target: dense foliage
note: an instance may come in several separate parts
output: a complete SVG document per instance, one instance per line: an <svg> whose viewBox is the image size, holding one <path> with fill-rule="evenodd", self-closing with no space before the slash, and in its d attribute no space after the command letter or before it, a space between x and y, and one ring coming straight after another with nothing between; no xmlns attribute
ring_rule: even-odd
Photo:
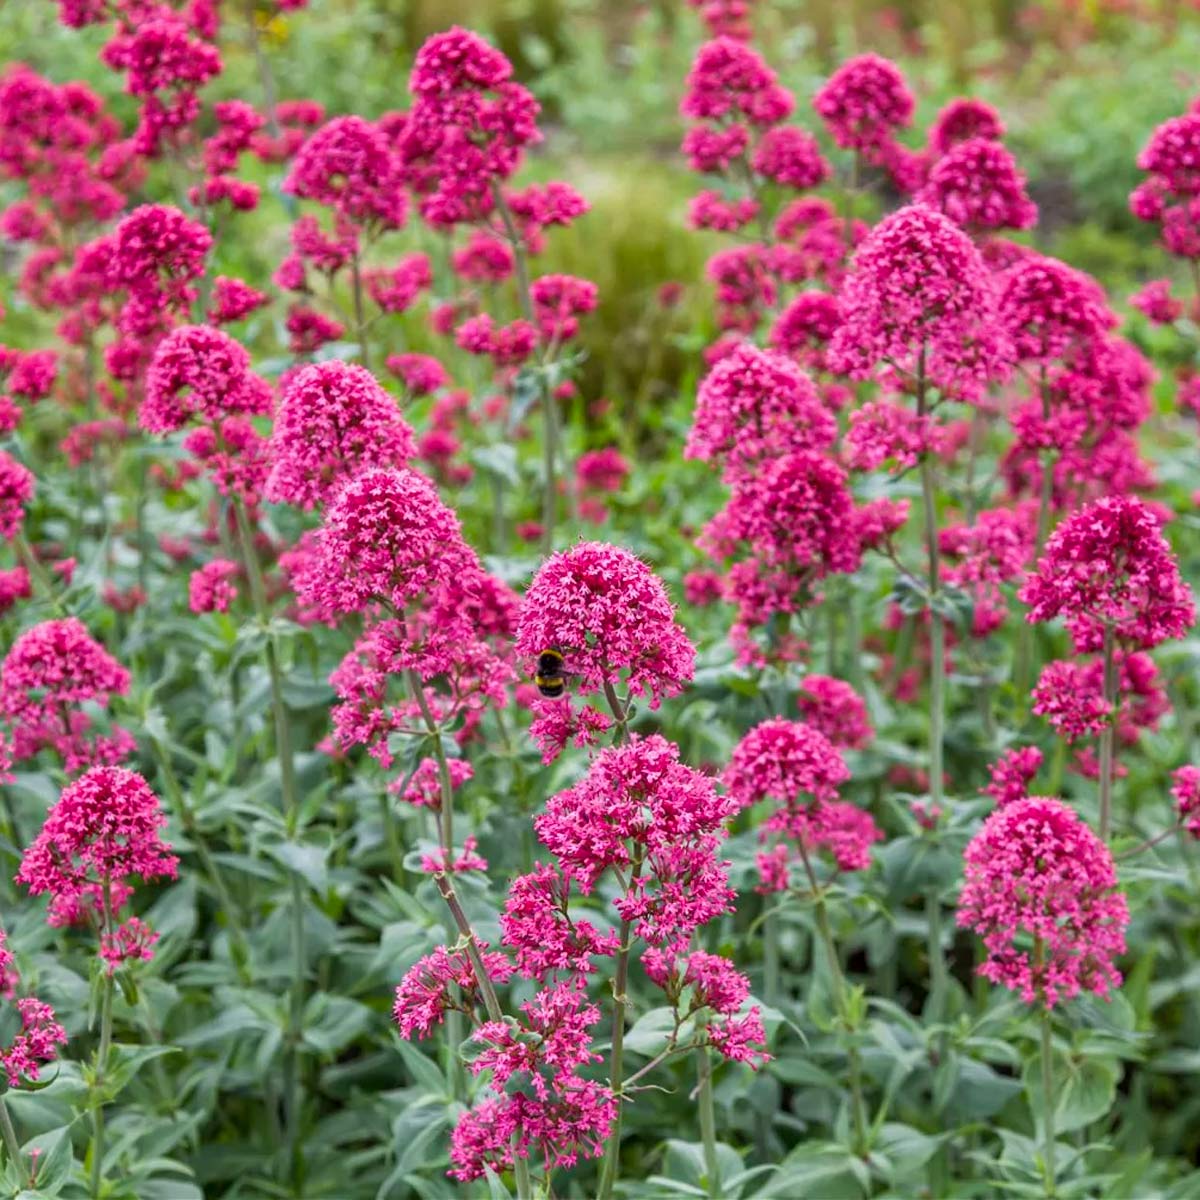
<svg viewBox="0 0 1200 1200"><path fill-rule="evenodd" d="M1049 163L1019 113L952 87L935 45L899 31L904 63L871 51L799 72L768 4L707 0L639 12L630 39L680 70L605 96L588 33L571 49L528 37L515 64L496 42L459 25L430 32L379 106L357 105L289 52L336 11L294 0L254 8L215 0L33 0L53 42L94 61L74 80L33 43L0 73L0 226L9 260L0 361L0 1193L28 1197L812 1197L1197 1196L1195 896L1200 780L1194 754L1196 349L1200 312L1200 104L1177 77L1155 83L1171 105L1104 149L1112 167L1084 222L1045 208ZM622 226L587 153L644 106L643 150ZM1046 45L1090 54L1105 30L1045 27ZM622 290L638 225L658 264ZM1115 261L1154 264L1155 279L1096 278ZM1129 37L1171 39L1175 26L1124 18ZM1054 83L1070 122L1070 73Z"/></svg>

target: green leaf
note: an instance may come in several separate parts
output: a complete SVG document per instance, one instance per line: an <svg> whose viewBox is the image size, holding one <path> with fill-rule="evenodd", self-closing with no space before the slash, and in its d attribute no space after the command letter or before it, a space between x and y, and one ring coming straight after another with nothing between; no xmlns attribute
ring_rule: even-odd
<svg viewBox="0 0 1200 1200"><path fill-rule="evenodd" d="M509 443L499 442L491 445L477 448L470 455L472 463L491 476L515 488L520 486L520 475L516 448Z"/></svg>
<svg viewBox="0 0 1200 1200"><path fill-rule="evenodd" d="M887 1172L888 1177L895 1181L916 1171L926 1163L937 1150L943 1138L931 1136L907 1125L887 1121L879 1130L873 1148L878 1150L889 1162L890 1168Z"/></svg>
<svg viewBox="0 0 1200 1200"><path fill-rule="evenodd" d="M1083 1058L1066 1054L1056 1049L1052 1053L1052 1076L1054 1095L1054 1127L1057 1135L1079 1129L1104 1116L1112 1105L1121 1071L1119 1066L1111 1060ZM1044 1119L1041 1054L1039 1049L1027 1062L1023 1074L1023 1082L1032 1113L1040 1127Z"/></svg>
<svg viewBox="0 0 1200 1200"><path fill-rule="evenodd" d="M104 1094L107 1100L112 1100L124 1089L142 1067L155 1059L181 1052L174 1046L151 1045L147 1046L123 1044L113 1044L110 1049L110 1055L108 1065L104 1078Z"/></svg>
<svg viewBox="0 0 1200 1200"><path fill-rule="evenodd" d="M447 1083L445 1075L435 1062L420 1052L417 1048L406 1041L397 1038L395 1045L416 1085L429 1095L443 1097L447 1094Z"/></svg>
<svg viewBox="0 0 1200 1200"><path fill-rule="evenodd" d="M798 1197L819 1197L823 1200L860 1200L868 1192L868 1181L864 1180L865 1169L862 1162L842 1144L814 1140L802 1143L785 1158L778 1170L753 1196L761 1199L794 1200Z"/></svg>
<svg viewBox="0 0 1200 1200"><path fill-rule="evenodd" d="M666 1046L674 1026L674 1015L671 1009L665 1006L653 1009L643 1015L635 1023L624 1035L624 1048L649 1058L653 1057L662 1051Z"/></svg>

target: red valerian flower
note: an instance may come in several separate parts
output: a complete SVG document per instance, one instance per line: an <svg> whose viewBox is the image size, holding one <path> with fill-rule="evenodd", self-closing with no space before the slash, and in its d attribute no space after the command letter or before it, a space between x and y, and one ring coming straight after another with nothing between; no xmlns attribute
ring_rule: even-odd
<svg viewBox="0 0 1200 1200"><path fill-rule="evenodd" d="M31 472L5 451L0 450L0 537L9 543L16 538L24 523L25 509L34 496L34 478Z"/></svg>
<svg viewBox="0 0 1200 1200"><path fill-rule="evenodd" d="M566 667L575 677L574 690L583 695L617 687L623 680L631 695L644 695L655 708L664 696L676 695L693 676L695 649L682 628L676 623L674 610L663 585L646 564L626 550L601 543L581 543L570 550L552 555L537 572L523 601L517 630L516 653L532 663L546 649L557 649L565 657Z"/></svg>
<svg viewBox="0 0 1200 1200"><path fill-rule="evenodd" d="M1086 990L1106 998L1122 979L1112 960L1124 951L1129 914L1125 896L1114 891L1118 880L1110 851L1074 811L1057 799L1033 796L996 808L969 845L965 854L965 882L959 901L958 924L981 934L989 956L978 970L983 977L1018 992L1026 1003L1041 1001L1049 1008Z"/></svg>
<svg viewBox="0 0 1200 1200"><path fill-rule="evenodd" d="M270 440L273 463L266 487L267 499L310 508L325 503L348 480L365 467L403 467L416 453L413 431L400 414L395 401L364 367L335 360L308 365L287 375Z"/></svg>
<svg viewBox="0 0 1200 1200"><path fill-rule="evenodd" d="M763 460L795 450L818 450L831 446L837 434L836 420L821 401L811 380L790 359L761 350L749 343L741 343L715 365L700 385L692 425L684 451L685 458L720 462L728 480L759 467Z"/></svg>
<svg viewBox="0 0 1200 1200"><path fill-rule="evenodd" d="M875 155L892 141L895 130L907 126L911 121L915 101L899 70L891 61L874 54L867 54L846 60L814 96L813 106L840 147Z"/></svg>
<svg viewBox="0 0 1200 1200"><path fill-rule="evenodd" d="M1007 377L1012 348L997 323L992 279L971 239L948 218L925 205L910 205L881 220L859 250L838 299L843 321L833 338L828 355L831 365L855 378L866 378L882 365L960 399L975 400L988 384Z"/></svg>
<svg viewBox="0 0 1200 1200"><path fill-rule="evenodd" d="M545 812L534 819L539 838L556 857L563 870L586 896L594 890L601 876L613 867L621 872L625 886L613 905L624 920L630 922L635 935L655 945L689 935L693 930L729 909L730 897L725 864L715 856L725 836L724 824L736 808L732 801L716 793L712 780L680 762L678 748L656 734L645 739L633 734L629 741L598 753L585 779L549 799Z"/></svg>
<svg viewBox="0 0 1200 1200"><path fill-rule="evenodd" d="M394 230L403 225L406 213L406 199L400 162L382 131L359 116L349 115L332 119L313 134L300 150L283 185L284 190L302 198L313 200L334 209L356 223Z"/></svg>
<svg viewBox="0 0 1200 1200"><path fill-rule="evenodd" d="M1119 644L1129 648L1148 649L1165 640L1183 636L1196 620L1193 600L1153 509L1134 496L1105 497L1068 516L1054 531L1036 568L1020 592L1020 599L1031 608L1026 618L1031 622L1048 621L1061 614L1079 652L1101 650L1107 628Z"/></svg>
<svg viewBox="0 0 1200 1200"><path fill-rule="evenodd" d="M108 736L92 733L92 719L82 706L89 701L106 706L111 696L128 692L130 673L93 640L77 617L46 621L25 631L16 639L0 667L0 712L12 727L14 757L19 760L31 757L44 747L53 748L63 759L68 773L94 763L117 762L131 752L135 745L129 733L115 726Z"/></svg>
<svg viewBox="0 0 1200 1200"><path fill-rule="evenodd" d="M70 904L99 884L102 888L136 875L146 880L177 877L178 860L159 834L168 821L157 797L140 774L122 767L94 767L65 788L47 816L41 832L25 852L16 877L34 895L50 893L55 903Z"/></svg>

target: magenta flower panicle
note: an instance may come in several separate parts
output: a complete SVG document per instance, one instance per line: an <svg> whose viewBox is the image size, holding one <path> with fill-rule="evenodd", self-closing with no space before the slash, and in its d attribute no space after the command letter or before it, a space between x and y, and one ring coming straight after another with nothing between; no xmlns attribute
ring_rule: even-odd
<svg viewBox="0 0 1200 1200"><path fill-rule="evenodd" d="M926 205L914 204L888 215L875 227L856 255L838 299L843 322L833 336L828 357L833 368L864 379L883 366L907 379L909 388L925 384L959 400L976 400L988 385L1008 377L1012 347L997 322L994 286L983 260L968 236L949 218Z"/></svg>
<svg viewBox="0 0 1200 1200"><path fill-rule="evenodd" d="M1101 650L1107 628L1120 646L1130 649L1148 649L1166 640L1183 636L1195 621L1194 602L1155 513L1147 504L1133 496L1108 496L1069 515L1054 531L1038 564L1019 594L1021 601L1030 607L1027 620L1040 623L1061 615L1080 653Z"/></svg>
<svg viewBox="0 0 1200 1200"><path fill-rule="evenodd" d="M267 499L309 508L328 502L340 486L366 467L401 468L417 453L413 433L399 412L395 401L364 367L335 360L305 366L286 377L270 443L273 464L266 486Z"/></svg>
<svg viewBox="0 0 1200 1200"><path fill-rule="evenodd" d="M549 557L537 571L521 606L515 650L532 665L547 648L563 654L567 670L574 676L573 689L582 695L614 689L623 682L630 694L646 696L652 708L683 689L693 676L695 649L677 620L664 586L645 563L626 550L602 543L586 542Z"/></svg>
<svg viewBox="0 0 1200 1200"><path fill-rule="evenodd" d="M1124 952L1129 913L1125 897L1116 891L1117 878L1111 852L1074 811L1057 799L1033 796L997 807L971 842L965 852L965 883L959 900L958 925L979 932L989 955L978 971L984 978L1018 992L1026 1003L1043 1002L1049 1008L1086 990L1106 998L1122 980L1113 960Z"/></svg>

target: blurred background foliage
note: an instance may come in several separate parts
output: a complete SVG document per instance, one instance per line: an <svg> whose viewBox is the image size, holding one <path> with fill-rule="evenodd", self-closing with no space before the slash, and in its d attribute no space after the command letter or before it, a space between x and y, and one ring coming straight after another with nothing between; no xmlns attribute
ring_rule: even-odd
<svg viewBox="0 0 1200 1200"><path fill-rule="evenodd" d="M590 277L601 287L602 309L587 325L585 392L608 397L619 416L636 415L637 436L653 436L660 419L653 403L690 390L699 348L714 336L704 263L722 241L685 228L686 201L699 187L676 152L682 128L676 110L689 64L704 35L698 14L683 0L318 0L300 14L275 16L226 0L223 19L249 33L249 20L261 23L280 98L319 99L330 113L355 112L369 117L407 106L406 78L414 49L430 33L458 22L483 32L503 48L544 105L546 140L531 166L531 178L568 177L593 203L593 216L554 240L544 268ZM1140 178L1134 160L1153 125L1183 109L1200 90L1200 7L1190 0L1080 0L1041 4L1010 0L761 0L755 6L756 41L797 99L797 120L816 130L809 99L832 66L848 55L873 49L898 61L919 99L910 144L917 145L936 109L956 94L975 94L998 106L1043 216L1031 238L1039 247L1099 276L1119 302L1141 281L1163 271L1151 229L1129 216L1126 196ZM23 60L59 81L79 77L109 94L113 79L96 60L103 32L63 30L50 0L5 0L0 9L0 61ZM265 204L253 216L257 236L229 240L259 261L221 263L222 270L264 279L285 252L286 226L276 205ZM249 36L232 42L214 97L262 98ZM684 285L678 305L666 311L658 303L659 288L669 281ZM405 341L421 349L423 330L405 328ZM278 350L267 326L259 353ZM265 173L259 182L277 187L279 178Z"/></svg>

